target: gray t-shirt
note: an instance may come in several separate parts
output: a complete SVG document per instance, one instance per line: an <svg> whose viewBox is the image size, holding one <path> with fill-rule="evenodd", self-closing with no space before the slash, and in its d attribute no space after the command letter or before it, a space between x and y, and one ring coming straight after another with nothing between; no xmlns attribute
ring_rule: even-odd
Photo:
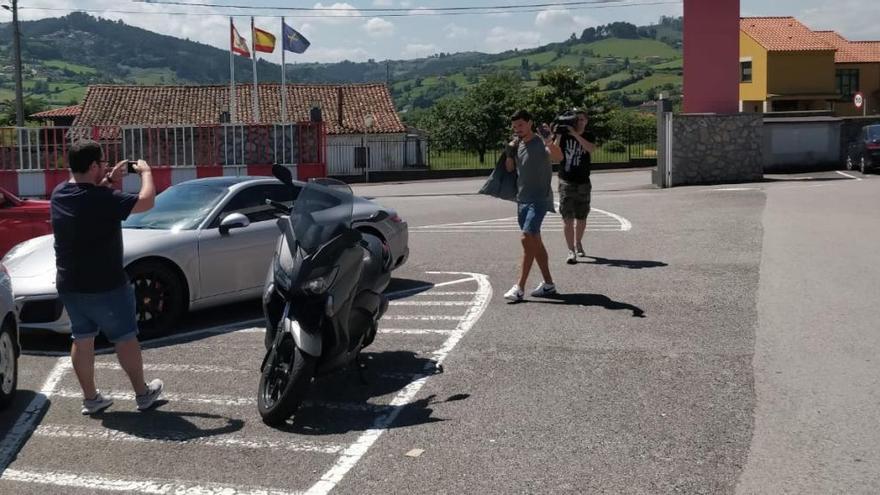
<svg viewBox="0 0 880 495"><path fill-rule="evenodd" d="M542 139L536 135L529 141L520 142L516 154L516 164L518 175L517 184L518 188L517 203L545 203L553 200L551 183L553 170L551 166L549 154Z"/></svg>

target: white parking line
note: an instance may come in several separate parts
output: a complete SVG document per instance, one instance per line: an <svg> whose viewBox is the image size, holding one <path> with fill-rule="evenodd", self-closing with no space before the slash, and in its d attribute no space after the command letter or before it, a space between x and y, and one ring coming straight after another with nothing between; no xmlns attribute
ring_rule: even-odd
<svg viewBox="0 0 880 495"><path fill-rule="evenodd" d="M447 330L433 329L379 329L378 333L383 334L419 335L440 334L448 334L455 331L451 329Z"/></svg>
<svg viewBox="0 0 880 495"><path fill-rule="evenodd" d="M326 494L333 490L337 485L358 462L381 436L393 423L404 406L413 400L429 377L425 376L412 382L399 392L391 402L395 408L375 420L370 429L366 431L349 447L342 454L334 466L324 473L320 480L305 493L312 495L321 495ZM448 354L481 317L491 299L492 289L487 276L473 273L469 276L478 283L479 288L472 307L461 321L456 329L439 350L433 353L434 362L429 365L433 368L440 365L444 361ZM432 274L446 274L443 272L428 272Z"/></svg>
<svg viewBox="0 0 880 495"><path fill-rule="evenodd" d="M227 407L249 407L256 406L256 397L240 397L221 395L186 393L163 393L160 399L172 402L195 404L204 404ZM303 401L303 407L311 407L332 410L342 410L352 412L369 412L380 413L386 410L391 406L366 403L351 403L316 401ZM134 392L126 392L102 391L103 396L110 399L122 401L134 401ZM82 399L82 391L70 389L62 389L55 392L52 396L61 398Z"/></svg>
<svg viewBox="0 0 880 495"><path fill-rule="evenodd" d="M391 316L384 316L383 319L390 320L406 320L429 321L457 321L463 318L459 316L437 315L393 315Z"/></svg>
<svg viewBox="0 0 880 495"><path fill-rule="evenodd" d="M274 449L295 452L305 452L329 454L336 454L342 451L343 447L339 445L324 445L312 443L282 441L271 439L260 439L246 438L233 434L214 435L209 437L195 437L184 432L164 431L151 431L136 435L102 427L93 427L74 425L45 425L37 428L32 435L36 437L59 439L79 439L147 443L154 443L174 445L192 445L254 449Z"/></svg>
<svg viewBox="0 0 880 495"><path fill-rule="evenodd" d="M389 304L392 306L451 306L468 306L472 304L470 301L393 301Z"/></svg>
<svg viewBox="0 0 880 495"><path fill-rule="evenodd" d="M441 296L475 296L477 292L462 291L458 292L452 291L443 292L439 291L433 291L429 292L421 293L413 295L416 297Z"/></svg>
<svg viewBox="0 0 880 495"><path fill-rule="evenodd" d="M390 316L392 320L457 321L456 329L381 329L380 333L412 335L448 335L441 349L425 353L433 358L420 373L394 372L378 373L383 378L411 381L388 404L346 403L319 401L305 401L302 407L365 413L375 416L371 428L360 435L355 443L345 446L246 438L233 433L208 437L188 438L184 432L155 432L139 435L106 429L68 425L47 425L36 428L35 437L58 439L92 439L123 442L153 442L163 444L188 444L213 447L233 447L340 455L336 462L311 489L308 493L327 493L338 483L395 420L402 409L411 402L429 377L434 375L448 354L485 311L491 297L492 289L485 274L429 272L434 275L464 275L468 277L388 294L391 299L412 295L473 296L473 301L397 301L397 306L470 306L462 317L444 315ZM179 480L147 480L143 478L56 471L5 469L31 433L49 397L81 399L83 394L77 389L58 389L61 380L70 368L69 357L59 359L43 386L43 394L34 399L27 409L37 412L26 420L22 417L10 431L19 435L7 435L0 444L0 479L7 481L49 485L93 491L117 491L154 494L256 495L285 494L290 492L268 488ZM220 395L177 393L165 393L162 398L172 402L208 404L227 407L254 406L257 399ZM253 370L222 366L159 363L146 365L145 370L193 373L257 373ZM243 328L263 321L260 319L195 331L151 342L155 345L202 335L216 335L234 332L261 333L266 331L259 327ZM478 285L477 291L453 291L415 294L422 291L471 282ZM133 392L104 392L107 398L123 401L133 410ZM116 362L104 361L95 364L98 369L122 370Z"/></svg>
<svg viewBox="0 0 880 495"><path fill-rule="evenodd" d="M845 177L856 180L857 181L862 181L863 179L841 171L836 171L836 173Z"/></svg>
<svg viewBox="0 0 880 495"><path fill-rule="evenodd" d="M507 217L495 219L467 222L441 224L413 227L409 232L422 233L446 234L455 233L495 233L520 232L517 217ZM593 232L629 232L632 228L632 223L620 215L597 208L592 208L593 216L587 221L587 230ZM558 213L549 213L542 227L545 232L557 232L563 230L564 222Z"/></svg>
<svg viewBox="0 0 880 495"><path fill-rule="evenodd" d="M253 487L242 487L226 485L215 483L191 484L173 480L147 480L114 478L110 479L98 475L70 473L55 471L31 471L7 469L3 472L2 479L10 481L57 486L71 488L79 488L91 491L95 490L140 493L154 495L178 494L195 495L284 495L300 493Z"/></svg>
<svg viewBox="0 0 880 495"><path fill-rule="evenodd" d="M259 369L247 369L217 366L191 365L169 364L151 364L145 363L143 367L145 371L168 372L199 373L209 373L213 374L224 373L252 373L259 374ZM95 368L108 370L121 371L121 366L115 362L95 362Z"/></svg>

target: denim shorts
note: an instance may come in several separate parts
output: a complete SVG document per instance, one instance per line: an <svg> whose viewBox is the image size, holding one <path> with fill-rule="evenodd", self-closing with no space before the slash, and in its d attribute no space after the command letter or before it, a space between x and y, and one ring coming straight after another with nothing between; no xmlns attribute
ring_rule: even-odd
<svg viewBox="0 0 880 495"><path fill-rule="evenodd" d="M73 340L92 338L101 333L112 343L122 343L137 337L138 333L135 296L131 284L126 284L116 289L98 293L89 293L67 292L59 293L60 299L68 314L71 323L72 335Z"/></svg>
<svg viewBox="0 0 880 495"><path fill-rule="evenodd" d="M520 228L523 233L537 235L541 234L541 227L544 219L550 208L544 203L518 203L518 220Z"/></svg>

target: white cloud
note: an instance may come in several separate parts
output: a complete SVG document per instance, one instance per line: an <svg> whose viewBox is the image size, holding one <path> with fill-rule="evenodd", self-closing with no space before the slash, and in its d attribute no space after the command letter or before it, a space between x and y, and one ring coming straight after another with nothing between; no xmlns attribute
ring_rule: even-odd
<svg viewBox="0 0 880 495"><path fill-rule="evenodd" d="M446 38L451 39L459 39L467 36L471 33L467 28L461 27L454 23L451 23L444 27L444 30L446 34Z"/></svg>
<svg viewBox="0 0 880 495"><path fill-rule="evenodd" d="M874 40L878 38L877 23L876 15L866 15L866 4L859 0L838 0L834 3L804 10L796 17L810 28L816 30L833 30L837 31L846 38L853 40Z"/></svg>
<svg viewBox="0 0 880 495"><path fill-rule="evenodd" d="M411 43L406 45L402 53L405 56L415 58L426 57L435 53L438 51L437 47L433 44Z"/></svg>
<svg viewBox="0 0 880 495"><path fill-rule="evenodd" d="M533 48L541 44L542 38L540 33L532 31L524 31L497 26L490 30L486 37L485 44L487 49L492 52L499 52L507 50Z"/></svg>
<svg viewBox="0 0 880 495"><path fill-rule="evenodd" d="M554 7L540 12L536 15L535 24L538 28L545 30L550 30L550 29L566 31L576 30L580 30L590 25L598 24L587 16L576 16L568 9Z"/></svg>
<svg viewBox="0 0 880 495"><path fill-rule="evenodd" d="M374 38L385 38L393 36L395 27L394 24L381 18L376 17L371 19L364 24L364 28L368 35Z"/></svg>
<svg viewBox="0 0 880 495"><path fill-rule="evenodd" d="M357 8L347 3L338 2L331 5L324 5L319 2L314 5L314 9L331 9L319 13L329 17L316 17L313 21L328 24L345 24L357 20L356 16L360 14Z"/></svg>

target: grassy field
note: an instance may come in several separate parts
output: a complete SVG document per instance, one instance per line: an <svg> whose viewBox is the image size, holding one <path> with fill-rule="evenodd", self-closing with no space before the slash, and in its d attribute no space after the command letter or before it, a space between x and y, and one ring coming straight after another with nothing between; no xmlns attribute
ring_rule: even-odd
<svg viewBox="0 0 880 495"><path fill-rule="evenodd" d="M652 69L659 70L681 70L683 67L683 59L677 59L672 61L652 66Z"/></svg>
<svg viewBox="0 0 880 495"><path fill-rule="evenodd" d="M602 79L597 80L596 82L599 86L600 90L605 90L608 84L612 82L625 80L630 77L630 73L626 71L622 71Z"/></svg>
<svg viewBox="0 0 880 495"><path fill-rule="evenodd" d="M681 85L683 77L675 74L655 74L653 75L621 89L621 90L626 92L637 91L645 92L649 89L662 86L665 84Z"/></svg>
<svg viewBox="0 0 880 495"><path fill-rule="evenodd" d="M97 74L97 70L93 68L85 66L74 64L59 60L49 60L42 63L47 66L64 70L65 69L77 74L88 75L92 75Z"/></svg>
<svg viewBox="0 0 880 495"><path fill-rule="evenodd" d="M672 59L680 57L680 52L660 41L644 39L635 40L619 39L607 39L584 45L580 45L585 49L592 50L596 56L604 57L631 58L638 58L659 57L665 59Z"/></svg>

